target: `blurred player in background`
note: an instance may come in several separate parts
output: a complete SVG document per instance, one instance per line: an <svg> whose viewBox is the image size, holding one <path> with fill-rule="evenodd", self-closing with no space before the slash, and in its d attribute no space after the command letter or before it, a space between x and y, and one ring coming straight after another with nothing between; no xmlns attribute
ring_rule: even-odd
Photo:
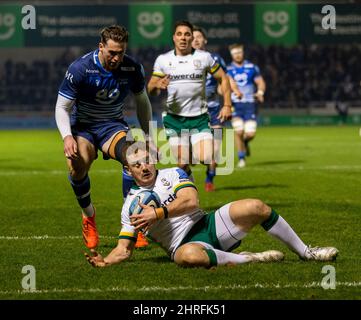
<svg viewBox="0 0 361 320"><path fill-rule="evenodd" d="M333 247L312 247L305 245L288 223L270 207L258 199L244 199L225 204L215 211L207 214L200 208L197 188L182 169L176 167L160 170L156 170L154 163L149 161L150 156L145 143L135 143L127 142L124 146L122 153L125 165L134 178L135 182L122 208L121 220L122 226L117 246L104 258L93 249L91 255L85 254L88 261L95 267L105 267L120 263L131 257L138 230L142 229L167 252L172 261L181 266L190 267L209 267L230 264L242 264L252 262L270 262L283 260L284 255L281 251L271 250L255 253L250 252L232 253L231 251L238 247L249 232L257 225L261 225L268 234L278 239L287 246L303 260L310 261L328 261L335 260L338 253L337 249ZM130 206L140 192L151 190L158 195L161 205L157 208L141 204L142 210L140 214L133 214L130 210Z"/></svg>
<svg viewBox="0 0 361 320"><path fill-rule="evenodd" d="M208 106L208 110L210 118L210 127L213 129L222 129L223 124L218 117L221 109L221 104L220 99L218 93L218 81L208 72L206 83L206 97ZM210 192L216 190L213 181L216 174L216 160L220 151L221 141L222 143L222 136L217 135L213 135L214 139L214 155L212 161L208 166L206 174L205 187L205 191ZM206 51L207 38L204 30L200 27L194 26L193 31L193 35L194 39L191 46L195 49ZM220 65L224 72L227 72L227 68L225 63L223 59L216 53L211 53L212 58Z"/></svg>
<svg viewBox="0 0 361 320"><path fill-rule="evenodd" d="M258 67L249 61L244 59L244 47L240 44L231 44L229 48L232 59L232 63L227 67L228 75L234 80L231 84L233 92L232 95L232 100L234 108L232 119L232 125L235 131L235 140L239 158L238 167L243 168L246 164L245 157L250 155L250 151L249 142L255 137L257 125L256 112L256 101L263 103L266 85ZM238 91L242 93L241 98L238 93ZM236 86L233 85L235 81Z"/></svg>
<svg viewBox="0 0 361 320"><path fill-rule="evenodd" d="M82 211L82 227L84 242L88 248L94 248L98 245L99 239L95 221L95 209L90 198L90 181L88 173L92 163L97 157L98 150L102 151L104 159L113 159L121 162L120 149L126 138L129 128L123 117L124 100L131 91L134 95L137 107L137 116L144 133L149 134L149 121L151 121L152 109L145 87L145 81L143 67L132 58L125 54L128 41L128 31L122 26L111 26L103 29L98 49L88 53L74 61L69 67L59 90L55 114L56 122L64 143L64 150L69 170L69 180ZM133 182L132 178L123 171L123 198L127 194ZM148 245L146 239L140 235L137 246L143 246Z"/></svg>
<svg viewBox="0 0 361 320"><path fill-rule="evenodd" d="M172 152L176 157L179 167L186 171L191 177L191 170L189 164L200 162L210 164L213 157L213 138L209 124L209 119L205 87L208 72L213 76L222 89L224 102L217 118L223 123L231 117L231 91L228 77L221 67L212 57L210 53L192 48L193 36L193 26L187 21L180 21L175 24L173 37L174 49L157 57L155 62L152 76L148 84L148 92L152 95L159 95L162 90L167 90L166 112L163 118L163 122ZM192 156L195 161L191 162ZM189 130L185 134L184 130Z"/></svg>

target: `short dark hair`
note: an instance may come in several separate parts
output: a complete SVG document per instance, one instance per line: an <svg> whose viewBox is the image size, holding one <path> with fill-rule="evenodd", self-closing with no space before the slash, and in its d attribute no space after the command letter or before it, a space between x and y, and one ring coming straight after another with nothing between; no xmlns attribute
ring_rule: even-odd
<svg viewBox="0 0 361 320"><path fill-rule="evenodd" d="M106 44L109 39L113 40L113 41L121 43L122 42L128 42L129 34L129 33L125 27L120 25L113 25L111 26L105 27L105 28L101 30L100 36L101 40L100 38L101 43Z"/></svg>
<svg viewBox="0 0 361 320"><path fill-rule="evenodd" d="M201 33L204 38L207 39L207 37L206 33L204 29L198 26L193 26L193 32L197 31Z"/></svg>
<svg viewBox="0 0 361 320"><path fill-rule="evenodd" d="M177 28L180 26L185 26L190 28L192 33L193 33L194 29L193 25L188 21L186 20L178 20L180 21L176 21L176 23L174 25L173 35L175 33Z"/></svg>

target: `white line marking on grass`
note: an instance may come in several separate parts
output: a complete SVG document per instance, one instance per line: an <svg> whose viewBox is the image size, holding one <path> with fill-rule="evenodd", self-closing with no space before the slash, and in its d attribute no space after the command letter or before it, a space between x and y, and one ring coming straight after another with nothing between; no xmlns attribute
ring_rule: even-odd
<svg viewBox="0 0 361 320"><path fill-rule="evenodd" d="M257 164L254 166L251 165L243 169L234 168L235 171L245 170L250 171L309 171L327 170L328 171L353 170L361 170L361 165L336 165L314 166L291 166L282 164L278 164L270 166L262 166ZM46 171L36 170L15 170L9 171L0 171L0 176L7 176L30 175L67 175L67 171L57 170ZM102 169L98 170L92 170L91 173L96 174L117 174L121 175L121 170L111 169ZM201 167L192 168L192 171L197 172L203 172L205 168Z"/></svg>
<svg viewBox="0 0 361 320"><path fill-rule="evenodd" d="M42 235L36 236L38 235L34 235L32 236L0 236L0 240L58 240L79 239L83 239L82 236L56 236ZM115 239L118 237L114 236L100 236L102 235L98 236L103 239Z"/></svg>
<svg viewBox="0 0 361 320"><path fill-rule="evenodd" d="M318 288L322 288L320 282L310 282L312 283L298 284L263 284L259 283L248 285L235 285L225 286L221 285L217 286L203 286L199 287L189 286L165 287L143 287L134 289L127 287L115 287L100 289L102 288L89 288L85 289L77 288L68 288L60 289L56 288L52 289L42 289L34 291L8 290L10 291L0 291L0 295L19 294L40 294L63 293L91 293L114 292L156 292L189 291L187 290L196 291L202 291L206 292L210 291L229 290L265 289L285 289L292 288L299 289ZM361 287L361 282L337 282L335 287Z"/></svg>

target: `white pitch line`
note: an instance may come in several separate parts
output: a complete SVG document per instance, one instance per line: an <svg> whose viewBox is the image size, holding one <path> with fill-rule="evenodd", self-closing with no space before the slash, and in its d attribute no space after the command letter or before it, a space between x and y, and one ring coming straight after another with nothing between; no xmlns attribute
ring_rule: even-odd
<svg viewBox="0 0 361 320"><path fill-rule="evenodd" d="M36 235L32 236L0 236L0 240L59 240L78 239L83 239L82 236L57 236L41 235L37 236ZM105 239L115 239L118 237L114 236L99 236L100 238Z"/></svg>
<svg viewBox="0 0 361 320"><path fill-rule="evenodd" d="M336 165L314 166L289 166L282 164L274 164L276 165L264 166L249 166L241 170L252 171L312 171L325 170L329 171L350 170L361 170L361 165ZM13 170L11 171L0 171L0 176L37 175L66 175L68 171L56 170L47 171L35 170ZM122 174L121 170L109 169L105 169L103 170L95 170L91 171L91 174ZM201 172L205 169L200 167L198 168L192 168L192 171L197 172ZM237 167L233 167L235 171L239 171Z"/></svg>
<svg viewBox="0 0 361 320"><path fill-rule="evenodd" d="M310 282L312 283L298 284L264 284L258 283L251 285L233 285L225 286L221 285L217 286L203 286L199 287L189 286L165 287L144 287L132 289L128 287L115 287L102 289L100 288L89 288L85 289L77 288L70 288L60 289L56 288L52 289L42 289L33 291L19 290L0 291L0 295L21 294L41 294L64 293L91 293L114 292L157 292L164 291L162 292L183 291L202 291L206 292L210 291L229 290L265 289L284 289L293 288L297 289L322 288L322 287L320 282ZM336 287L361 287L361 282L336 282Z"/></svg>

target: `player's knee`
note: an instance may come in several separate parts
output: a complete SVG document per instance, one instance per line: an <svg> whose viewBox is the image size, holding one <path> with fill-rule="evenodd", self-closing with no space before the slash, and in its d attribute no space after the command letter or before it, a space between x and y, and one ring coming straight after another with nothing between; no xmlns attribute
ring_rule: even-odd
<svg viewBox="0 0 361 320"><path fill-rule="evenodd" d="M256 132L246 132L244 136L245 140L249 140L253 139L256 135Z"/></svg>
<svg viewBox="0 0 361 320"><path fill-rule="evenodd" d="M88 172L91 165L85 162L81 159L74 161L73 159L72 161L68 163L69 174L73 180L80 180L84 178Z"/></svg>
<svg viewBox="0 0 361 320"><path fill-rule="evenodd" d="M179 249L180 250L181 250L177 256L176 263L181 266L186 267L206 266L207 262L203 254L202 255L203 250L197 247L196 247L189 245L185 245L184 247Z"/></svg>
<svg viewBox="0 0 361 320"><path fill-rule="evenodd" d="M251 212L262 221L268 218L271 212L271 208L259 199L250 199L247 204L249 207L250 212Z"/></svg>
<svg viewBox="0 0 361 320"><path fill-rule="evenodd" d="M232 121L232 126L236 133L239 134L243 133L244 127L244 123L242 119L238 118L234 118Z"/></svg>
<svg viewBox="0 0 361 320"><path fill-rule="evenodd" d="M213 157L212 153L211 153L207 151L204 151L206 152L200 154L199 157L199 161L203 164L211 164L213 159Z"/></svg>

